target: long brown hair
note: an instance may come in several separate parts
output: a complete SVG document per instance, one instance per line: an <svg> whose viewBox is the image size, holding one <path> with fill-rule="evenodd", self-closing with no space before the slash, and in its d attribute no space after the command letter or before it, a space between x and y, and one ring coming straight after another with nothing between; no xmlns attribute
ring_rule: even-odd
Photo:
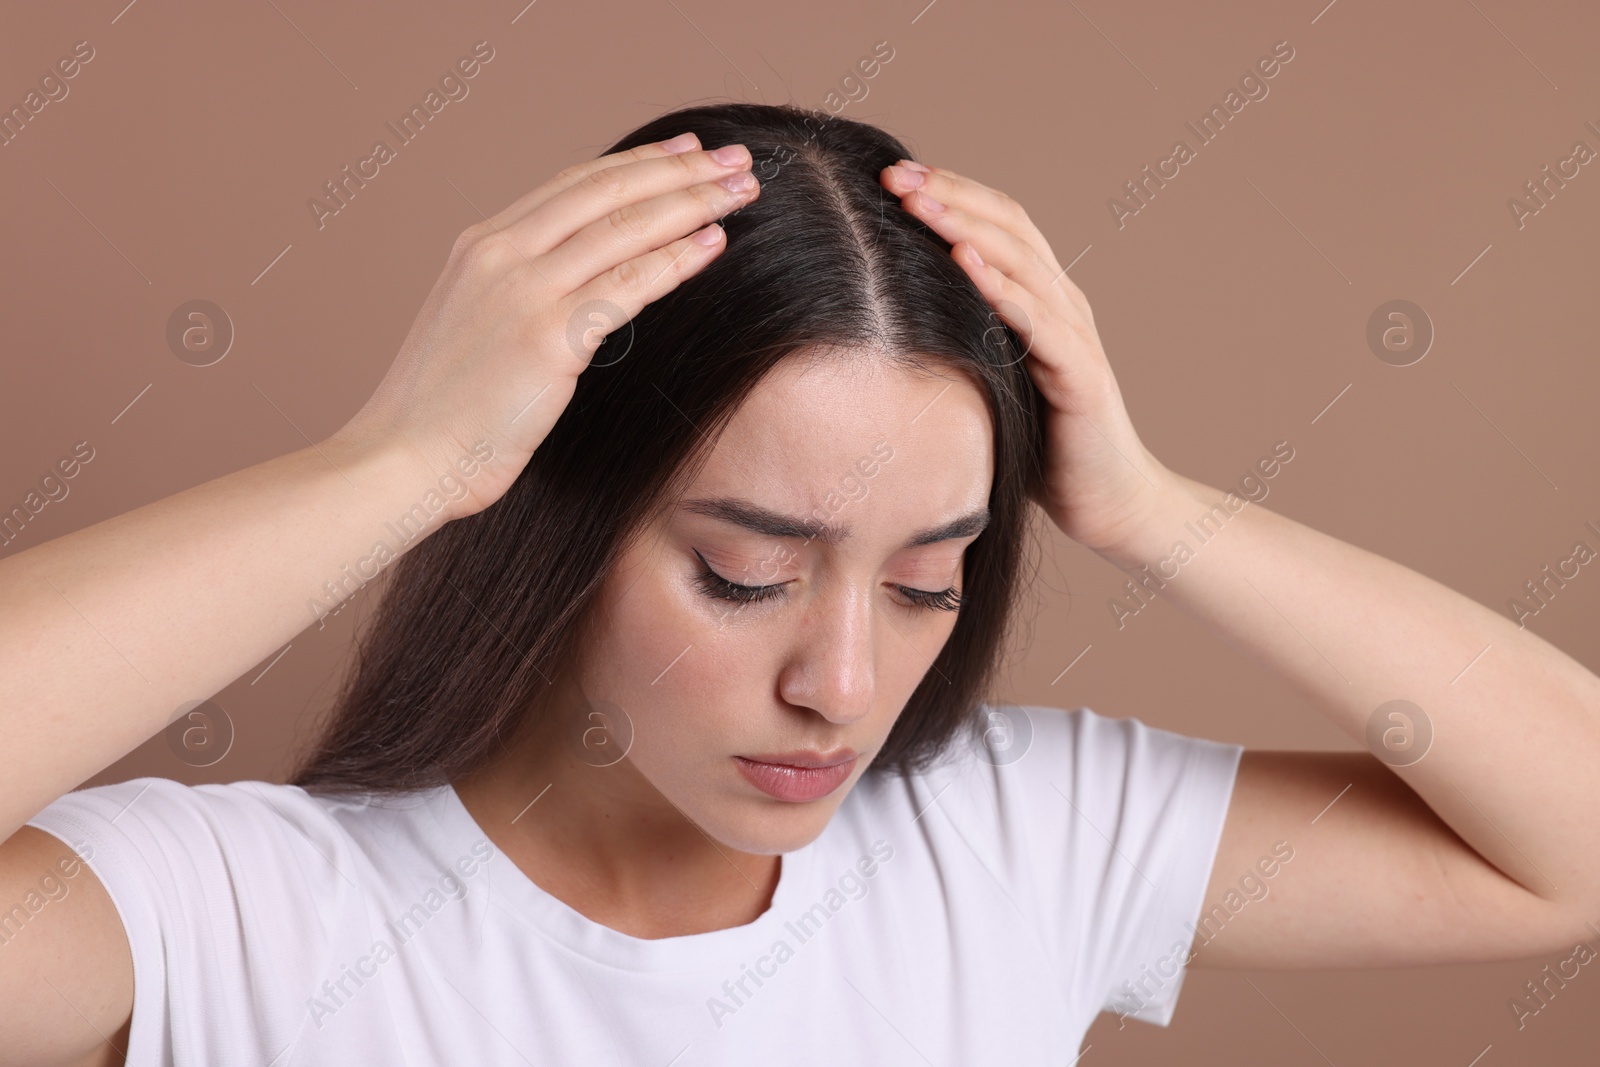
<svg viewBox="0 0 1600 1067"><path fill-rule="evenodd" d="M873 125L785 105L728 103L677 109L629 133L603 155L694 131L705 148L746 144L762 187L759 198L724 219L727 245L716 259L609 336L579 377L572 400L508 492L486 510L444 525L396 562L325 729L290 781L316 793L396 792L445 784L482 766L528 716L541 714L553 677L572 659L595 598L630 534L687 486L723 426L761 379L786 357L821 352L962 373L981 389L993 421L995 465L988 526L966 551L962 601L951 635L904 707L872 769L911 773L932 764L961 729L978 729L977 705L988 696L1024 580L1029 491L1040 479L1043 402L1026 371L1021 343L950 255L950 245L906 210L879 182L880 169L912 155L900 141Z"/></svg>

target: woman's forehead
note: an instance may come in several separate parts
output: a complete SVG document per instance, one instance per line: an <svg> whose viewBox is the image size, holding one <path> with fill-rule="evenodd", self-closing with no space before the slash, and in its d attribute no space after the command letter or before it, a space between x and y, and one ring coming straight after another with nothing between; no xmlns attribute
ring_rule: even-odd
<svg viewBox="0 0 1600 1067"><path fill-rule="evenodd" d="M761 383L729 423L673 511L715 518L732 529L739 515L787 516L831 529L861 529L864 537L898 537L902 527L921 529L985 508L992 483L992 432L987 406L976 387L960 375L936 378L890 366L866 367L841 362L797 367L782 366ZM684 507L690 501L709 506Z"/></svg>
<svg viewBox="0 0 1600 1067"><path fill-rule="evenodd" d="M983 395L966 375L905 367L885 359L868 357L784 361L755 386L720 435L703 475L713 479L740 474L805 482L825 472L842 475L888 450L903 460L902 469L948 468L958 475L989 469L992 455L992 427Z"/></svg>

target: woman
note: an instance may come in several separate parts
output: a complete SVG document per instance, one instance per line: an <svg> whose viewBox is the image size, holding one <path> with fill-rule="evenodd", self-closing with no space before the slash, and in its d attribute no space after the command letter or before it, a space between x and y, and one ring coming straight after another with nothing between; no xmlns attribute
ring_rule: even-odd
<svg viewBox="0 0 1600 1067"><path fill-rule="evenodd" d="M464 232L391 369L362 411L330 438L0 562L0 653L13 758L0 834L0 903L15 901L0 954L0 1063L918 1063L1065 1062L1099 1010L1167 1024L1186 968L1414 964L1516 957L1570 946L1600 914L1596 677L1532 634L1420 575L1168 470L1131 427L1085 300L1016 202L952 171L909 162L905 146L871 126L782 107L725 104L667 114ZM1253 752L1092 712L982 704L1021 583L1028 499L1073 538L1166 596L1297 687L1372 753ZM332 611L391 564L390 583L326 733L289 784L182 785L155 778L68 792ZM1219 529L1170 576L1174 545L1199 513Z"/></svg>

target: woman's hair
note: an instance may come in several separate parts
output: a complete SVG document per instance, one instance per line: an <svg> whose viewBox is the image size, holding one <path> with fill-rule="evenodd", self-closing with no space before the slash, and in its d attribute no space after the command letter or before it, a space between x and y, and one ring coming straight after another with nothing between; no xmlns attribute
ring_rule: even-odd
<svg viewBox="0 0 1600 1067"><path fill-rule="evenodd" d="M631 535L686 489L728 420L762 379L788 357L886 361L915 370L956 371L980 388L994 424L994 466L989 525L966 550L962 600L952 634L908 700L871 769L912 773L932 765L960 730L979 730L978 705L989 696L1023 580L1029 493L1040 482L1043 402L1027 373L1021 344L950 254L950 245L908 211L878 181L881 169L911 155L901 142L873 125L784 105L728 103L678 109L640 127L606 150L607 155L693 130L704 148L746 144L761 188L757 199L722 219L728 242L718 257L608 336L577 380L575 394L510 489L488 509L447 523L396 562L326 727L290 781L316 793L395 792L442 785L482 767L529 716L543 714L554 676L573 661L597 594Z"/></svg>

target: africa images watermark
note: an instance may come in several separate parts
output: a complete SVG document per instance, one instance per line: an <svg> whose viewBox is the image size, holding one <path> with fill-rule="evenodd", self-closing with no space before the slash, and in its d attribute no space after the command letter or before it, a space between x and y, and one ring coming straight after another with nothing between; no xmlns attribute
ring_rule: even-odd
<svg viewBox="0 0 1600 1067"><path fill-rule="evenodd" d="M325 227L326 218L339 214L367 183L381 174L381 168L398 157L397 148L410 143L452 101L463 101L470 93L469 81L480 73L483 65L493 60L496 51L485 40L473 44L471 55L461 58L438 79L438 89L429 88L421 103L414 103L398 121L384 123L397 143L392 147L385 138L375 141L368 156L357 161L353 169L348 163L341 170L341 177L325 182L326 199L308 198L307 206L319 231Z"/></svg>
<svg viewBox="0 0 1600 1067"><path fill-rule="evenodd" d="M1554 172L1549 164L1543 165L1541 176L1524 182L1525 201L1514 196L1507 199L1507 205L1518 230L1523 230L1528 219L1539 214L1565 185L1580 174L1582 167L1596 158L1596 152L1582 139L1573 143L1570 155L1557 160ZM1593 120L1586 120L1585 125L1599 137L1600 129Z"/></svg>
<svg viewBox="0 0 1600 1067"><path fill-rule="evenodd" d="M757 958L754 967L741 963L740 975L723 981L721 989L723 997L709 996L706 1005L716 1028L721 1029L727 1017L738 1012L769 979L773 978L783 964L795 957L798 948L812 940L847 903L865 898L870 889L869 880L877 875L880 863L887 863L894 855L893 847L880 838L870 845L870 854L864 854L836 880L837 888L829 887L821 899L784 925L796 944L780 936L767 953Z"/></svg>
<svg viewBox="0 0 1600 1067"><path fill-rule="evenodd" d="M327 1020L348 1004L367 982L377 976L379 967L395 958L401 950L415 938L429 921L449 903L463 899L469 891L468 881L477 873L480 864L487 864L494 854L493 845L485 838L470 846L471 855L461 855L451 867L445 869L419 900L383 925L389 937L375 940L369 952L340 967L337 978L324 981L318 996L307 997L307 1008L318 1029L322 1029Z"/></svg>
<svg viewBox="0 0 1600 1067"><path fill-rule="evenodd" d="M849 104L864 101L870 93L870 87L865 83L878 76L882 69L895 58L895 50L886 38L874 44L872 54L859 59L852 70L845 73L838 81L839 87L843 94L831 90L824 96L824 105L831 115L838 115Z"/></svg>
<svg viewBox="0 0 1600 1067"><path fill-rule="evenodd" d="M1570 554L1556 562L1553 569L1551 564L1544 564L1539 576L1524 583L1525 599L1514 597L1507 599L1508 610L1520 629L1525 628L1529 619L1539 614L1568 582L1579 576L1581 567L1596 558L1597 552L1582 539L1574 543ZM1586 521L1584 527L1600 539L1600 528L1592 521Z"/></svg>
<svg viewBox="0 0 1600 1067"><path fill-rule="evenodd" d="M1579 941L1570 954L1553 965L1547 963L1541 970L1542 978L1527 980L1524 984L1525 996L1508 998L1507 1005L1518 1024L1518 1031L1525 1029L1527 1020L1543 1011L1567 983L1580 975L1582 967L1600 956L1590 942ZM1600 928L1593 921L1584 923L1593 934L1600 935Z"/></svg>
<svg viewBox="0 0 1600 1067"><path fill-rule="evenodd" d="M93 844L85 842L68 846L76 853L74 857L61 856L37 880L36 887L30 886L21 900L0 913L0 947L7 946L20 935L32 918L50 904L65 899L71 891L70 880L76 877L93 856Z"/></svg>
<svg viewBox="0 0 1600 1067"><path fill-rule="evenodd" d="M1258 59L1253 67L1238 80L1239 92L1230 88L1220 104L1215 104L1199 121L1198 128L1193 121L1184 123L1201 146L1211 143L1250 102L1264 100L1270 92L1267 82L1280 72L1281 67L1294 59L1296 52L1286 39L1275 43L1271 53ZM1198 158L1196 149L1181 139L1174 143L1170 156L1156 161L1154 173L1148 164L1143 167L1142 177L1124 182L1130 202L1114 196L1107 199L1107 206L1119 231L1125 227L1126 220L1142 211L1166 183L1180 175L1183 166Z"/></svg>
<svg viewBox="0 0 1600 1067"><path fill-rule="evenodd" d="M467 495L467 487L453 472L447 472L438 479L437 489L430 488L421 499L392 522L384 522L395 543L393 547L385 540L376 540L367 556L343 566L341 577L322 583L327 599L308 598L307 607L322 629L327 617L338 612L344 604L402 554L406 546L414 542L444 509L447 500L458 501ZM454 463L463 478L470 479L495 458L495 451L490 441L482 440L473 445L471 454L462 455Z"/></svg>
<svg viewBox="0 0 1600 1067"><path fill-rule="evenodd" d="M75 443L71 454L60 458L54 466L38 479L38 491L29 490L19 503L0 513L0 546L8 545L20 536L28 524L50 504L63 502L70 492L69 481L81 472L82 467L94 459L96 453L88 440Z"/></svg>
<svg viewBox="0 0 1600 1067"><path fill-rule="evenodd" d="M1237 888L1230 887L1221 900L1201 912L1199 925L1187 923L1193 935L1188 941L1176 939L1167 954L1141 968L1138 978L1124 980L1120 993L1122 1000L1116 1008L1120 1029L1127 1018L1146 1007L1160 990L1194 959L1200 948L1212 942L1231 919L1251 903L1263 901L1271 893L1268 881L1279 873L1282 867L1294 858L1294 848L1286 841L1277 841L1272 847L1270 854L1264 855L1239 878Z"/></svg>
<svg viewBox="0 0 1600 1067"><path fill-rule="evenodd" d="M854 67L839 78L839 87L844 94L830 89L822 101L828 114L819 121L815 113L808 115L803 122L809 131L804 145L810 146L828 119L838 115L851 103L865 100L871 91L867 82L877 77L885 66L895 58L896 51L886 38L875 43L871 54L858 60ZM764 184L776 178L782 167L786 166L798 157L798 152L786 145L778 145L770 153L752 160L752 170L759 182ZM728 215L736 215L743 210L742 206Z"/></svg>
<svg viewBox="0 0 1600 1067"><path fill-rule="evenodd" d="M49 104L63 102L71 92L69 82L81 72L82 67L94 59L97 53L87 40L81 40L73 45L71 55L62 57L38 79L38 89L28 89L21 101L0 112L0 147L6 147L34 122Z"/></svg>
<svg viewBox="0 0 1600 1067"><path fill-rule="evenodd" d="M1268 484L1295 455L1293 447L1284 439L1275 443L1271 454L1259 458L1254 468L1237 480L1238 492L1230 490L1221 501L1184 526L1198 543L1192 548L1186 540L1180 539L1174 543L1168 555L1155 563L1154 570L1148 563L1123 584L1127 598L1116 597L1108 598L1107 605L1120 631L1126 627L1128 619L1134 617L1156 598L1157 593L1179 574L1182 566L1193 559L1201 547L1222 531L1227 521L1250 503L1262 503L1271 492Z"/></svg>

